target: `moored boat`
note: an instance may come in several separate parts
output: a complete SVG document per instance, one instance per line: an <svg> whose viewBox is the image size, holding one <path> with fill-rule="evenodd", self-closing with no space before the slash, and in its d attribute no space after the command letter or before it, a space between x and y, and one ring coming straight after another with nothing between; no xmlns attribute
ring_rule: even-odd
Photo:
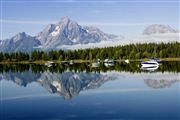
<svg viewBox="0 0 180 120"><path fill-rule="evenodd" d="M124 61L128 64L129 63L129 59L127 59Z"/></svg>
<svg viewBox="0 0 180 120"><path fill-rule="evenodd" d="M104 63L114 63L114 60L112 59L106 59L105 58Z"/></svg>
<svg viewBox="0 0 180 120"><path fill-rule="evenodd" d="M48 61L44 64L48 67L51 67L54 62L52 61Z"/></svg>
<svg viewBox="0 0 180 120"><path fill-rule="evenodd" d="M155 61L159 63L163 63L162 62L159 58L153 58L149 60Z"/></svg>
<svg viewBox="0 0 180 120"><path fill-rule="evenodd" d="M97 68L101 65L97 62L93 62L95 63L92 63L92 66L93 68Z"/></svg>
<svg viewBox="0 0 180 120"><path fill-rule="evenodd" d="M74 63L74 61L72 60L68 63L71 65L75 64Z"/></svg>

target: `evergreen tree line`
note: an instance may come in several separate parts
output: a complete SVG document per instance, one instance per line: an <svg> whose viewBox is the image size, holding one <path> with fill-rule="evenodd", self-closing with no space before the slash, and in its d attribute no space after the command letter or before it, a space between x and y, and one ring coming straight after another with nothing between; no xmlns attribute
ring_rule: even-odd
<svg viewBox="0 0 180 120"><path fill-rule="evenodd" d="M21 52L13 53L0 53L0 62L4 61L8 62L25 61L30 61L45 60L43 61L52 60L58 60L62 61L73 60L79 60L77 59L86 60L91 60L104 59L108 58L117 60L122 59L134 59L153 58L176 58L180 57L180 44L179 42L175 42L173 43L158 43L160 44L152 43L136 44L132 44L121 46L113 47L101 48L87 49L81 50L83 49L75 50L70 50L64 51L66 50L52 51L54 50L46 52L42 51L34 51L30 54Z"/></svg>

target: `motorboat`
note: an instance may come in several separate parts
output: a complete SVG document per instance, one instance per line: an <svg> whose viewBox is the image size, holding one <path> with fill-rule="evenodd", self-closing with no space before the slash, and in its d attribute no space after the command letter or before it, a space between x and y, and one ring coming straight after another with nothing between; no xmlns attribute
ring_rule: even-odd
<svg viewBox="0 0 180 120"><path fill-rule="evenodd" d="M104 63L105 66L108 67L114 66L114 63Z"/></svg>
<svg viewBox="0 0 180 120"><path fill-rule="evenodd" d="M99 62L96 62L92 63L92 65L93 68L97 68L101 65L100 64Z"/></svg>
<svg viewBox="0 0 180 120"><path fill-rule="evenodd" d="M154 67L159 66L159 63L157 61L153 60L151 60L147 61L141 62L142 67Z"/></svg>
<svg viewBox="0 0 180 120"><path fill-rule="evenodd" d="M107 62L110 63L114 63L114 61L115 60L111 59Z"/></svg>
<svg viewBox="0 0 180 120"><path fill-rule="evenodd" d="M149 60L156 61L159 63L162 63L162 61L158 58L154 58Z"/></svg>
<svg viewBox="0 0 180 120"><path fill-rule="evenodd" d="M74 61L72 60L68 63L71 65L75 64L74 63Z"/></svg>
<svg viewBox="0 0 180 120"><path fill-rule="evenodd" d="M104 63L106 63L110 60L108 59L106 59L105 58Z"/></svg>
<svg viewBox="0 0 180 120"><path fill-rule="evenodd" d="M53 61L49 61L44 64L48 67L51 67L54 62Z"/></svg>
<svg viewBox="0 0 180 120"><path fill-rule="evenodd" d="M106 59L105 58L104 63L114 63L114 60L112 59Z"/></svg>

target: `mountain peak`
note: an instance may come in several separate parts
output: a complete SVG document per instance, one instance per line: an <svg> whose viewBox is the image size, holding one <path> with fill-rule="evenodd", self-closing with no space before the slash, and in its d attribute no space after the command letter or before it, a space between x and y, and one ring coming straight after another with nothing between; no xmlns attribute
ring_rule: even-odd
<svg viewBox="0 0 180 120"><path fill-rule="evenodd" d="M61 23L66 24L70 22L72 20L67 16L63 16L65 17L62 17L59 23Z"/></svg>
<svg viewBox="0 0 180 120"><path fill-rule="evenodd" d="M149 26L144 30L143 34L148 35L155 34L170 33L177 33L177 30L174 29L168 25L157 24L153 24Z"/></svg>
<svg viewBox="0 0 180 120"><path fill-rule="evenodd" d="M91 27L83 26L80 25L76 22L72 20L67 16L63 16L65 17L62 17L59 23L55 24L52 26L46 28L41 32L39 33L37 38L41 41L42 45L43 45L47 48L53 48L58 47L62 45L69 45L80 44L97 43L99 42L108 40L113 39L112 35L106 34L99 29L95 27Z"/></svg>
<svg viewBox="0 0 180 120"><path fill-rule="evenodd" d="M13 37L11 37L15 40L23 39L23 38L27 37L27 34L24 32L20 32L17 34Z"/></svg>
<svg viewBox="0 0 180 120"><path fill-rule="evenodd" d="M69 21L71 19L67 16L64 16L60 19L62 20Z"/></svg>
<svg viewBox="0 0 180 120"><path fill-rule="evenodd" d="M26 33L24 32L20 32L16 35L25 36L26 36Z"/></svg>
<svg viewBox="0 0 180 120"><path fill-rule="evenodd" d="M110 41L113 39L117 39L117 36L115 36L108 34L105 33L99 29L95 27L87 27L79 25L76 21L71 20L68 16L65 16L61 18L61 21L55 24L51 24L49 25L42 31L36 36L32 37L24 32L19 33L10 39L2 43L0 40L0 42L2 50L0 48L0 51L10 51L9 49L11 48L11 51L25 51L23 50L28 47L30 49L27 51L31 51L39 45L43 50L58 49L62 46L65 45L85 44L92 43L99 43L102 41ZM7 46L8 44L8 48L3 46ZM17 49L18 45L20 47Z"/></svg>

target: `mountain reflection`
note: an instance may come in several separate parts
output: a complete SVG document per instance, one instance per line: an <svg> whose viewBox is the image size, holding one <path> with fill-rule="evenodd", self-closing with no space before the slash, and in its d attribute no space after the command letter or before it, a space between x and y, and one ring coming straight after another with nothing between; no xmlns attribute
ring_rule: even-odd
<svg viewBox="0 0 180 120"><path fill-rule="evenodd" d="M104 83L109 80L111 80L113 79L107 76L108 75L103 75L95 73L85 73L83 72L79 73L69 72L65 72L61 74L54 73L48 72L46 72L41 75L41 77L36 81L38 82L44 87L51 93L55 93L59 94L65 98L63 99L69 99L74 96L77 96L80 92L81 91L89 89L94 89L99 87Z"/></svg>
<svg viewBox="0 0 180 120"><path fill-rule="evenodd" d="M31 71L28 71L24 72L19 72L13 73L15 72L10 72L2 74L0 78L6 80L11 81L19 85L19 86L23 86L25 87L29 84L33 82L36 82L41 84L45 89L51 93L55 93L60 95L64 97L64 99L69 99L74 96L77 96L80 92L81 91L90 89L94 89L98 88L107 81L115 79L116 78L110 77L109 77L106 75L102 75L98 73L89 73L83 72L77 73L73 72L55 73L54 73L47 71L40 74L41 73L34 73Z"/></svg>
<svg viewBox="0 0 180 120"><path fill-rule="evenodd" d="M145 79L144 81L146 85L147 83L147 86L153 88L154 89L167 88L174 84L174 83L179 82L180 82L180 80L176 79L170 80L163 80L165 79L159 80Z"/></svg>
<svg viewBox="0 0 180 120"><path fill-rule="evenodd" d="M75 96L79 95L80 92L83 91L91 89L96 89L100 87L105 83L108 81L117 80L121 80L124 76L128 78L130 75L133 79L136 75L139 75L144 74L142 75L146 78L143 78L144 82L149 88L156 89L166 88L180 81L178 77L174 76L172 79L172 76L168 77L164 76L163 73L167 70L164 68L168 68L167 71L177 72L178 75L179 71L179 63L174 62L168 65L160 66L160 69L156 75L153 73L148 73L147 71L143 71L143 73L138 67L136 63L127 65L128 64L121 63L117 63L116 62L114 66L108 68L101 65L102 66L98 69L93 69L87 65L85 64L77 64L73 66L63 65L53 65L52 68L47 68L46 66L42 65L24 64L26 65L17 64L13 65L0 65L0 81L4 80L9 81L11 81L20 86L24 86L25 87L33 82L38 83L50 93L55 94L59 94L57 95L63 96L64 99L69 99ZM169 69L172 67L168 67L175 64L177 64L174 69ZM161 78L156 76L160 73ZM138 73L133 73L136 72Z"/></svg>

